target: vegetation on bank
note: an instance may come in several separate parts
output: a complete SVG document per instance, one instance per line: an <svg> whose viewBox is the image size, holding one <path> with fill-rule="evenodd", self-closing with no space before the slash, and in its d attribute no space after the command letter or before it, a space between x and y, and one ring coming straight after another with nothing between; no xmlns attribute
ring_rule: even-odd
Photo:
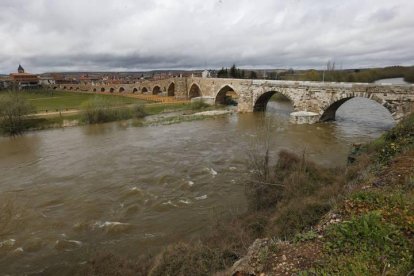
<svg viewBox="0 0 414 276"><path fill-rule="evenodd" d="M179 114L172 116L167 116L139 124L145 125L160 124L170 124L203 119L207 116L191 116L191 114L197 111L211 110L213 107L203 102L166 104L162 103L149 103L139 100L118 96L106 95L80 94L76 93L63 92L64 97L58 92L50 91L16 91L0 94L0 135L17 135L29 130L37 130L87 124L92 124L131 119L140 119L150 115L154 115L165 113L181 112L187 114ZM62 111L51 113L46 113L36 114L39 110L39 106L46 106L43 104L35 106L32 104L33 100L46 101L51 100L49 107L56 106L56 96L62 105L68 106L76 103L77 110L66 112Z"/></svg>
<svg viewBox="0 0 414 276"><path fill-rule="evenodd" d="M21 95L14 93L9 93L0 95L0 132L11 135L16 135L20 134L25 131L28 127L27 122L27 116L33 112L33 106L24 99Z"/></svg>
<svg viewBox="0 0 414 276"><path fill-rule="evenodd" d="M304 154L300 156L284 151L280 152L274 166L266 146L249 154L252 161L252 177L246 184L249 207L245 214L212 224L208 234L195 240L170 245L156 256L147 256L136 261L125 259L109 254L100 254L79 270L82 275L113 275L122 271L122 275L210 275L222 271L230 272L229 268L247 253L252 259L252 271L257 274L276 275L292 274L301 275L408 275L414 268L414 113L377 140L360 148L352 159L353 163L342 169L326 169L306 159ZM255 239L263 239L267 245L249 248Z"/></svg>
<svg viewBox="0 0 414 276"><path fill-rule="evenodd" d="M98 96L94 96L96 97L90 99L83 103L80 107L82 111L81 116L82 121L88 124L92 124L108 122L120 120L124 120L134 118L142 118L146 116L143 104L134 104L133 106L125 107L119 107L119 104L115 101L110 101L109 99Z"/></svg>

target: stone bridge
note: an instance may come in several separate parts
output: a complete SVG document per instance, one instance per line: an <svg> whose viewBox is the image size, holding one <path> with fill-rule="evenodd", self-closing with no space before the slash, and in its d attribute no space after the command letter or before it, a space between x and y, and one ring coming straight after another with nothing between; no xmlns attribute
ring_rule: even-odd
<svg viewBox="0 0 414 276"><path fill-rule="evenodd" d="M373 84L369 83L342 83L265 80L209 78L188 77L178 77L160 80L145 80L131 84L74 84L56 85L52 88L73 91L96 92L152 94L173 97L180 99L187 99L200 98L212 104L225 104L226 95L237 95L238 111L243 112L263 111L272 95L279 93L284 95L291 101L294 111L291 115L293 121L299 123L313 123L321 121L334 120L336 111L343 103L352 98L359 97L370 99L387 108L396 122L414 110L414 85Z"/></svg>

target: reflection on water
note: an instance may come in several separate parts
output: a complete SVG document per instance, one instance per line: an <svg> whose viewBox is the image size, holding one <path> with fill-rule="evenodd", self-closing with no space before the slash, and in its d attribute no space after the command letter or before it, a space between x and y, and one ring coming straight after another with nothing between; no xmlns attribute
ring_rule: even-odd
<svg viewBox="0 0 414 276"><path fill-rule="evenodd" d="M340 135L345 138L348 137L360 137L366 141L366 138L375 138L379 136L379 134L392 127L395 123L390 113L386 108L371 100L364 98L353 98L344 103L337 111L335 124L340 132Z"/></svg>
<svg viewBox="0 0 414 276"><path fill-rule="evenodd" d="M374 83L379 84L409 84L403 80L405 79L403 78L388 78L386 79L381 79L374 82Z"/></svg>
<svg viewBox="0 0 414 276"><path fill-rule="evenodd" d="M226 210L239 214L245 207L243 182L249 175L247 152L257 138L263 123L263 113L237 115L202 121L188 122L169 126L135 127L126 122L36 132L17 138L0 138L0 206L1 210L0 241L0 272L15 274L40 271L53 264L64 266L77 264L87 260L92 252L105 250L133 257L145 252L155 250L171 242L200 234L211 224L211 219ZM338 111L337 122L312 125L291 125L286 118L291 111L289 103L269 103L265 118L271 118L271 151L275 154L282 149L289 149L301 154L304 150L308 157L324 165L333 166L344 165L351 143L368 141L380 135L384 130L392 125L387 113L377 113L364 102L348 102Z"/></svg>

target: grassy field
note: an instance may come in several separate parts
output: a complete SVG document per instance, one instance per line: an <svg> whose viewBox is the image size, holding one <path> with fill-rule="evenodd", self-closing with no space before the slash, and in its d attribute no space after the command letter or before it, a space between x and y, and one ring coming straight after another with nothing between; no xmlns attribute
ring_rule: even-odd
<svg viewBox="0 0 414 276"><path fill-rule="evenodd" d="M81 104L86 101L96 96L97 95L92 94L82 93L66 92L58 91L34 90L36 91L19 91L23 97L29 101L33 106L38 113L47 112L65 111L68 110L79 109ZM148 102L138 99L114 95L99 95L99 97L103 97L109 99L115 105L119 105L119 106L131 104L144 103ZM1 94L7 92L0 92Z"/></svg>
<svg viewBox="0 0 414 276"><path fill-rule="evenodd" d="M183 102L178 102L174 103L170 102L157 102L118 95L67 92L48 90L35 90L37 91L0 92L0 100L8 106L12 107L17 121L10 125L10 120L0 120L0 134L5 135L11 135L20 134L28 130L36 130L61 127L88 124L102 123L106 122L131 119L140 119L148 115L154 115L162 113L180 112L167 119L168 123L176 123L189 120L202 119L199 117L182 117L183 114L189 115L198 111L204 111L218 108L219 107L205 105L197 103ZM20 104L27 107L28 111L26 112L18 119L17 114L22 110L12 101L16 101L20 98ZM162 120L161 124L167 124L166 120Z"/></svg>

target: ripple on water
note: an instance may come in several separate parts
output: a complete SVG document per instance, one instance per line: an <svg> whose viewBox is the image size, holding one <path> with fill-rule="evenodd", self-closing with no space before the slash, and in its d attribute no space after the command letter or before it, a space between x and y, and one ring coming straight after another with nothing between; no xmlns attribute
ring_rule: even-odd
<svg viewBox="0 0 414 276"><path fill-rule="evenodd" d="M0 250L2 256L20 248L24 249L24 254L10 259L14 265L4 262L0 264L0 272L7 274L27 274L28 270L41 271L52 262L64 262L70 265L87 259L88 248L105 249L135 256L138 248L145 251L160 247L193 234L198 234L210 224L206 218L213 208L221 212L232 208L245 209L243 183L249 174L247 151L253 142L260 143L259 126L262 122L256 114L241 114L217 119L184 123L170 126L118 128L116 123L97 126L75 127L64 131L54 130L38 132L13 139L0 139L0 211L11 215L4 218L7 223L0 230L7 234L2 236ZM349 145L366 137L383 133L371 125L360 124L358 131L353 131L354 126L343 123L339 113L339 126L335 123L306 126L291 125L285 121L275 121L273 125L271 152L275 155L281 148L301 153L305 148L311 159L330 165L345 164ZM103 130L97 133L96 128ZM60 233L68 233L62 237Z"/></svg>

